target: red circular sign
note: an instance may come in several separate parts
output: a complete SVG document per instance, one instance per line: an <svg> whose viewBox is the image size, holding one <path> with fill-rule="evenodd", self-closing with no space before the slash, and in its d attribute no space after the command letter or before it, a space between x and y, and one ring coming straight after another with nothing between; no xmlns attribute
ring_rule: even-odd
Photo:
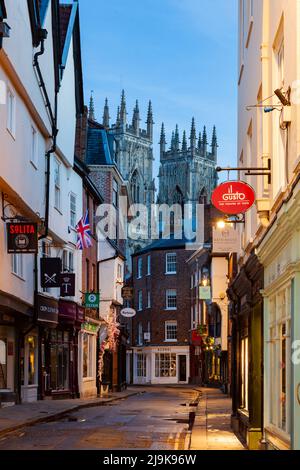
<svg viewBox="0 0 300 470"><path fill-rule="evenodd" d="M234 215L247 212L251 208L255 201L255 193L252 187L246 183L239 181L228 181L223 183L216 188L212 195L212 202L215 207L222 212L226 214Z"/></svg>

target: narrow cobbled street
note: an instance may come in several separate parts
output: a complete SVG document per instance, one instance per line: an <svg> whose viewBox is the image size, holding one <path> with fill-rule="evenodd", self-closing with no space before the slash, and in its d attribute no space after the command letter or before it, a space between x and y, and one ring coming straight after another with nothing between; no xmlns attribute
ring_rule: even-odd
<svg viewBox="0 0 300 470"><path fill-rule="evenodd" d="M143 387L140 394L99 406L68 413L56 421L47 422L23 428L0 437L0 450L77 450L116 449L178 450L215 448L244 449L230 430L229 419L228 399L218 390L200 389L189 387L161 387Z"/></svg>

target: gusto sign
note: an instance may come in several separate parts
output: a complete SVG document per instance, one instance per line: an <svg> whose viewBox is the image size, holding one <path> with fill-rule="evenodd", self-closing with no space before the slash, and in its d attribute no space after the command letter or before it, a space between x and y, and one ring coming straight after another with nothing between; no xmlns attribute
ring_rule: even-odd
<svg viewBox="0 0 300 470"><path fill-rule="evenodd" d="M230 181L223 183L216 188L212 195L212 202L215 207L222 212L226 214L235 215L247 212L253 205L255 201L255 193L252 187L246 183L239 181Z"/></svg>

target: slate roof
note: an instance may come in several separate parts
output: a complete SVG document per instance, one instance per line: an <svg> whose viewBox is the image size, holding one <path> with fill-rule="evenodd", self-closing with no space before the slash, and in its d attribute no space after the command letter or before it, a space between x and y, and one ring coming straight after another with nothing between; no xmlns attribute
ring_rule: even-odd
<svg viewBox="0 0 300 470"><path fill-rule="evenodd" d="M114 158L113 147L113 136L107 133L104 127L94 122L89 121L89 124L87 140L87 150L86 163L89 165L111 165L115 164Z"/></svg>
<svg viewBox="0 0 300 470"><path fill-rule="evenodd" d="M146 253L152 251L168 250L173 249L185 249L187 244L192 242L185 237L180 238L182 239L176 239L173 237L168 238L170 239L160 239L155 241L149 245L135 253L131 256L138 256Z"/></svg>

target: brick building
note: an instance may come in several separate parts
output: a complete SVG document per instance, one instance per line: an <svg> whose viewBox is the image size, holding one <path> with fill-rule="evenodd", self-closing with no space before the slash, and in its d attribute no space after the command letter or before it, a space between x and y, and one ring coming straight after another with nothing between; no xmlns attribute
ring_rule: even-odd
<svg viewBox="0 0 300 470"><path fill-rule="evenodd" d="M190 305L189 300L190 290L187 260L191 255L191 251L185 249L185 241L172 239L166 240L158 240L139 252L133 255L133 271L134 307L137 312L132 324L133 332L133 383L167 384L172 383L188 383L190 375L190 348L189 344L190 326Z"/></svg>

